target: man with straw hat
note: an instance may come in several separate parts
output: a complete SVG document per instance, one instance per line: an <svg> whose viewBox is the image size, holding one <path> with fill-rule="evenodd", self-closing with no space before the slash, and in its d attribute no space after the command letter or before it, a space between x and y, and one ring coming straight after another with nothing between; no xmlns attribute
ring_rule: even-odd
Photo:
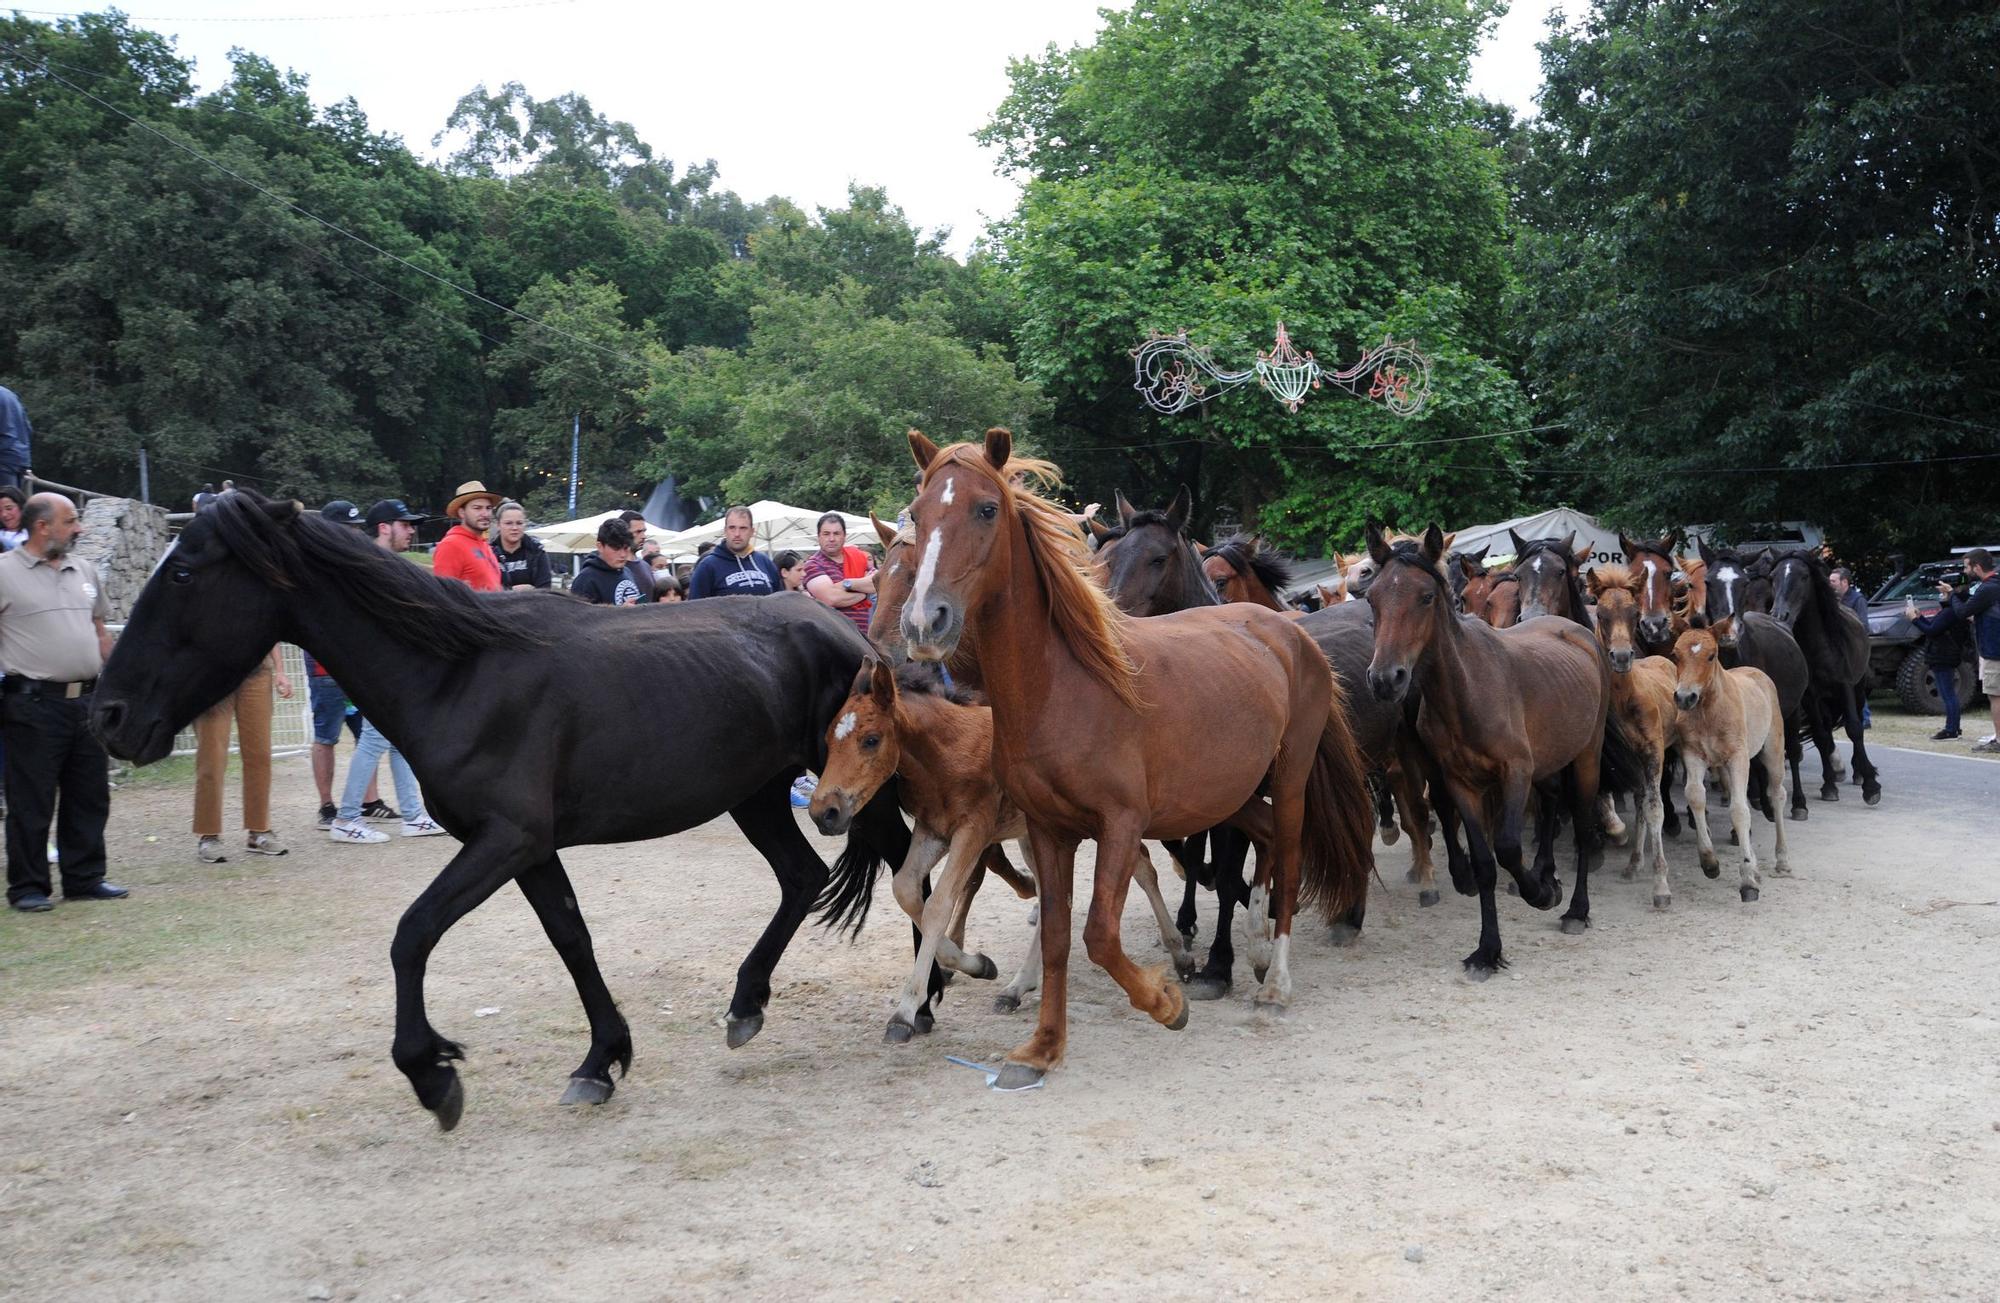
<svg viewBox="0 0 2000 1303"><path fill-rule="evenodd" d="M501 591L503 584L500 567L489 546L487 535L502 497L475 480L462 483L445 509L445 515L457 520L433 551L433 572L440 578L456 578L478 591Z"/></svg>

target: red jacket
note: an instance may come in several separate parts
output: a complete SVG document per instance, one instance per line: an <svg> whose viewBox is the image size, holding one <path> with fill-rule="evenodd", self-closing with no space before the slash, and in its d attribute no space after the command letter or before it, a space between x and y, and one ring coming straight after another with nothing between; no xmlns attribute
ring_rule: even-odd
<svg viewBox="0 0 2000 1303"><path fill-rule="evenodd" d="M433 553L433 571L438 577L460 579L476 591L499 591L502 587L502 576L498 563L485 540L464 525L454 525L436 546Z"/></svg>

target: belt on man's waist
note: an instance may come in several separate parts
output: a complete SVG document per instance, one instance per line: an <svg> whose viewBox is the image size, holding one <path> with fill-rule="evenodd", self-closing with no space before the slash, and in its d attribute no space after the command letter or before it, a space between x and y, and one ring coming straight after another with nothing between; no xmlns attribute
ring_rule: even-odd
<svg viewBox="0 0 2000 1303"><path fill-rule="evenodd" d="M8 694L16 694L73 699L92 692L97 682L96 678L67 682L42 680L13 675L8 675L0 684L0 690Z"/></svg>

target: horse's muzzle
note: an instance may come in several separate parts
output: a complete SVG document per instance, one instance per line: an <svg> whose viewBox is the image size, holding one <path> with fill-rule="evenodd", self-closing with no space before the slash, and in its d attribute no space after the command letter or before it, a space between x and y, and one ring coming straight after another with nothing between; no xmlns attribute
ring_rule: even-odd
<svg viewBox="0 0 2000 1303"><path fill-rule="evenodd" d="M1647 644L1657 646L1665 644L1670 640L1671 628L1669 618L1663 615L1642 616L1638 622L1638 629L1641 639Z"/></svg>
<svg viewBox="0 0 2000 1303"><path fill-rule="evenodd" d="M940 598L929 600L921 613L910 606L905 608L902 624L905 644L910 659L922 661L941 661L950 655L957 645L963 626L963 616L955 603Z"/></svg>
<svg viewBox="0 0 2000 1303"><path fill-rule="evenodd" d="M1609 651L1608 657L1611 668L1615 671L1622 674L1630 671L1634 662L1634 653L1630 648Z"/></svg>
<svg viewBox="0 0 2000 1303"><path fill-rule="evenodd" d="M1392 703L1402 700L1407 694L1412 679L1408 666L1399 665L1385 669L1378 669L1371 666L1366 674L1372 695L1379 701Z"/></svg>
<svg viewBox="0 0 2000 1303"><path fill-rule="evenodd" d="M100 695L92 703L90 718L93 729L108 753L141 765L148 764L165 757L172 750L173 730L162 720L140 721L134 718L126 702Z"/></svg>
<svg viewBox="0 0 2000 1303"><path fill-rule="evenodd" d="M809 806L809 817L816 828L824 835L833 836L844 834L852 823L853 815L852 802L843 793L815 790Z"/></svg>
<svg viewBox="0 0 2000 1303"><path fill-rule="evenodd" d="M1700 694L1699 689L1677 689L1674 694L1674 699L1677 707L1684 711L1694 709L1699 704Z"/></svg>

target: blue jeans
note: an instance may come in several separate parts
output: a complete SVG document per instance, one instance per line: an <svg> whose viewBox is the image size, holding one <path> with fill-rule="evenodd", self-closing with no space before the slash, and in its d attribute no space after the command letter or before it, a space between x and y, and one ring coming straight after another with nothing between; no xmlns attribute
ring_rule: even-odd
<svg viewBox="0 0 2000 1303"><path fill-rule="evenodd" d="M1960 704L1956 683L1957 671L1955 667L1932 667L1930 673L1945 711L1945 722L1944 731L1955 733L1960 731Z"/></svg>
<svg viewBox="0 0 2000 1303"><path fill-rule="evenodd" d="M425 818L421 795L414 775L398 750L370 723L364 720L350 767L338 811L338 819L352 821L360 818L363 798L380 759L386 753L402 816L407 822Z"/></svg>

